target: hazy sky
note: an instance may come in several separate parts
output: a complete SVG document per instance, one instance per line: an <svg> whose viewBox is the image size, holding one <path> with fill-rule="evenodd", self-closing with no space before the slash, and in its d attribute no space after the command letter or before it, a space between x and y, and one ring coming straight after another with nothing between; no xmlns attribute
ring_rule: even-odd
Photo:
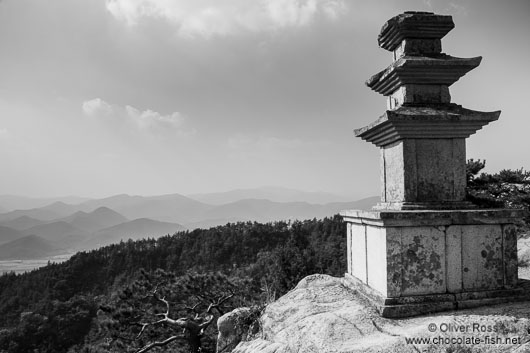
<svg viewBox="0 0 530 353"><path fill-rule="evenodd" d="M468 157L486 159L489 172L505 168L530 167L530 118L528 111L530 92L530 0L381 1L327 0L0 0L0 193L39 196L76 195L94 197L123 193L146 195L219 191L268 185L367 196L379 194L379 150L375 146L354 137L353 129L369 124L386 110L385 98L365 87L364 81L391 63L391 54L377 46L377 36L384 21L406 10L423 10L452 15L456 26L441 42L445 53L461 57L483 56L482 64L451 87L452 101L478 111L502 110L501 119L473 135L467 142Z"/></svg>

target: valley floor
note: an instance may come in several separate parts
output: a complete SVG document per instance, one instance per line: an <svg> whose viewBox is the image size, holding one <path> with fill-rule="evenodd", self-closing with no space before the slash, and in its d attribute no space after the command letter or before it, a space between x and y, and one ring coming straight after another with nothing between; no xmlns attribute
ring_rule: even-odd
<svg viewBox="0 0 530 353"><path fill-rule="evenodd" d="M18 274L31 271L38 268L45 266L50 262L55 263L60 263L65 261L69 259L75 253L67 253L48 257L38 259L20 260L8 260L0 261L0 274L14 272Z"/></svg>

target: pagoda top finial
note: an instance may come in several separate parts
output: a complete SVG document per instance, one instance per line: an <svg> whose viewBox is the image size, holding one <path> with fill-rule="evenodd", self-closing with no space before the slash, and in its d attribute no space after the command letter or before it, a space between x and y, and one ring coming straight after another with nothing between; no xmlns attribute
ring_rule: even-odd
<svg viewBox="0 0 530 353"><path fill-rule="evenodd" d="M421 46L414 45L415 49L421 51L425 54L433 51L437 53L441 53L441 44L440 40L450 31L455 27L451 16L447 15L439 15L429 12L408 11L390 19L384 24L378 37L378 42L380 47L389 51L394 51L401 45L404 40L420 40Z"/></svg>
<svg viewBox="0 0 530 353"><path fill-rule="evenodd" d="M402 106L421 105L432 105L449 104L451 100L449 87L460 78L480 64L481 57L469 58L458 58L442 53L441 39L455 27L451 15L440 15L429 12L421 12L409 11L391 18L384 24L378 37L379 46L393 52L393 63L384 70L372 76L366 83L368 87L385 96L389 97L387 105L389 109L396 109Z"/></svg>

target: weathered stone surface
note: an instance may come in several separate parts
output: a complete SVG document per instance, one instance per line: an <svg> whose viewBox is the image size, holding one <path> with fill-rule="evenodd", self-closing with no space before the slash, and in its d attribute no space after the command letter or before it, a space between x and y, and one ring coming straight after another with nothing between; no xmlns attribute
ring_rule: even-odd
<svg viewBox="0 0 530 353"><path fill-rule="evenodd" d="M347 346L353 342L362 338L366 333L375 334L377 330L370 321L362 322L362 318L368 315L373 317L375 313L372 308L365 306L361 300L357 299L355 293L343 285L340 279L325 275L314 275L305 278L289 293L275 302L267 306L261 318L261 325L263 332L262 339L281 345L286 352L333 352L329 349L330 345ZM235 352L256 352L257 348L247 342L238 346ZM249 345L253 349L248 349Z"/></svg>
<svg viewBox="0 0 530 353"><path fill-rule="evenodd" d="M386 267L387 297L396 297L402 290L402 285L404 278L407 274L402 270L405 266L404 262L407 260L403 256L402 249L407 240L403 235L402 229L394 227L390 228L386 228L386 248L385 246L386 254Z"/></svg>
<svg viewBox="0 0 530 353"><path fill-rule="evenodd" d="M404 319L385 319L362 297L344 285L341 279L323 275L314 275L306 278L294 289L267 307L261 318L263 332L260 338L239 344L233 353L265 353L324 352L328 353L341 352L445 352L461 350L467 352L498 352L500 345L485 344L485 337L520 338L520 343L502 345L502 352L524 352L529 350L530 306L527 302L519 303L506 303L494 306L435 315ZM458 339L466 336L473 337L483 342L475 345L455 344L407 344L406 338L419 338L432 339L436 337ZM428 331L429 324L435 324L435 332ZM457 331L455 327L463 327L463 331ZM436 306L435 302L424 305ZM496 332L487 331L488 326Z"/></svg>
<svg viewBox="0 0 530 353"><path fill-rule="evenodd" d="M347 225L347 232L346 230L347 236L347 240L346 238L347 245L347 247L349 243L350 245L348 246L352 246L352 225L353 224L349 223ZM352 261L353 259L352 252L348 252L347 255L347 272L349 273L353 273Z"/></svg>
<svg viewBox="0 0 530 353"><path fill-rule="evenodd" d="M378 37L378 42L380 47L389 51L393 51L405 40L410 38L423 41L438 40L442 38L455 27L451 16L439 15L429 12L425 12L407 11L388 20L383 26ZM437 49L436 44L433 48Z"/></svg>
<svg viewBox="0 0 530 353"><path fill-rule="evenodd" d="M455 104L449 104L441 106L427 106L417 107L403 106L395 110L388 110L376 121L364 127L354 131L356 136L374 144L379 147L383 147L401 140L409 138L435 139L458 138L466 138L489 123L498 119L500 115L500 111L490 112L484 112L469 110Z"/></svg>
<svg viewBox="0 0 530 353"><path fill-rule="evenodd" d="M410 229L400 228L402 235L401 255L402 261L402 276L400 296L405 296L438 293L446 293L446 270L445 247L445 231L444 227L415 227Z"/></svg>
<svg viewBox="0 0 530 353"><path fill-rule="evenodd" d="M463 288L465 291L495 289L503 288L504 282L503 255L505 249L502 248L502 239L503 237L501 225L478 225L471 227L462 226L462 264Z"/></svg>
<svg viewBox="0 0 530 353"><path fill-rule="evenodd" d="M356 224L350 224L351 232L351 242L349 242L352 250L350 253L351 264L350 262L351 273L361 280L366 284L368 279L367 274L367 270L366 231L366 227Z"/></svg>
<svg viewBox="0 0 530 353"><path fill-rule="evenodd" d="M395 109L403 105L416 104L443 104L450 103L451 98L448 87L443 85L424 85L408 84L400 87L388 97L388 109Z"/></svg>
<svg viewBox="0 0 530 353"><path fill-rule="evenodd" d="M447 291L454 293L462 291L462 240L462 227L458 225L448 226L446 232L446 258L447 280Z"/></svg>
<svg viewBox="0 0 530 353"><path fill-rule="evenodd" d="M254 340L246 342L241 342L237 347L232 353L285 353L290 353L293 351L289 347L283 344L276 342L272 342L259 338Z"/></svg>
<svg viewBox="0 0 530 353"><path fill-rule="evenodd" d="M432 226L465 225L496 224L511 224L528 214L525 210L517 209L473 209L471 210L418 210L402 211L384 210L376 211L354 210L345 210L340 212L340 215L344 217L346 221L356 224L361 224L390 227L423 226L421 225Z"/></svg>
<svg viewBox="0 0 530 353"><path fill-rule="evenodd" d="M388 280L387 276L388 272L388 268L391 264L388 263L387 254L386 229L378 227L365 227L366 239L366 260L367 284L381 293L388 294Z"/></svg>
<svg viewBox="0 0 530 353"><path fill-rule="evenodd" d="M217 324L218 331L217 348L217 353L226 352L231 352L241 340L247 337L253 320L253 315L255 315L255 310L245 307L237 308L230 312L223 315L218 319Z"/></svg>
<svg viewBox="0 0 530 353"><path fill-rule="evenodd" d="M350 274L370 290L354 287L365 292L368 297L377 297L376 302L381 302L381 312L395 317L401 313L417 314L425 310L445 310L457 308L459 300L484 299L475 295L475 291L489 291L497 297L515 296L519 294L505 291L517 286L517 255L515 251L515 239L511 222L525 212L520 210L480 210L434 211L387 211L383 212L351 211L341 213L351 230L351 241L347 245L347 252L351 254ZM403 308L401 305L413 302L415 307ZM464 304L470 307L476 305L479 301ZM495 298L489 298L484 303L491 302ZM430 302L434 305L430 307L424 301Z"/></svg>
<svg viewBox="0 0 530 353"><path fill-rule="evenodd" d="M394 60L403 56L407 55L411 56L418 55L427 55L440 54L442 50L441 41L440 39L426 39L408 38L404 38L401 42L394 50Z"/></svg>
<svg viewBox="0 0 530 353"><path fill-rule="evenodd" d="M369 78L366 82L366 85L373 90L385 96L389 96L400 87L407 84L428 85L437 85L450 86L461 78L468 72L479 66L482 57L466 58L458 58L443 54L436 56L404 56L398 59L385 69Z"/></svg>
<svg viewBox="0 0 530 353"><path fill-rule="evenodd" d="M410 185L406 185L405 171L405 167L404 165L405 161L403 157L405 153L404 149L406 146L400 141L398 141L381 150L383 162L381 173L384 177L384 183L381 187L385 190L384 199L385 202L391 202L394 200L402 200L405 198L406 188Z"/></svg>
<svg viewBox="0 0 530 353"><path fill-rule="evenodd" d="M503 225L502 233L503 235L503 244L505 255L503 256L504 276L504 286L507 288L512 288L516 286L518 281L517 272L518 261L518 257L517 236L515 226L512 224Z"/></svg>
<svg viewBox="0 0 530 353"><path fill-rule="evenodd" d="M386 206L378 206L382 208L404 208L396 205L402 203L429 203L429 207L433 207L433 203L439 202L442 208L451 203L457 203L456 207L460 207L465 198L465 183L466 178L465 155L465 143L463 139L406 139L384 147L381 151L383 160L381 173L384 177L382 202Z"/></svg>

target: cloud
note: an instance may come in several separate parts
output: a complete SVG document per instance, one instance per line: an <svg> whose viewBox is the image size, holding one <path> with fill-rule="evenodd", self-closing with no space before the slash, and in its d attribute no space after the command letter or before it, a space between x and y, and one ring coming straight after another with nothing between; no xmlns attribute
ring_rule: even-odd
<svg viewBox="0 0 530 353"><path fill-rule="evenodd" d="M161 133L162 132L177 132L180 134L191 134L195 133L195 129L184 129L185 118L179 112L175 112L165 115L150 109L141 110L129 105L123 107L115 104L110 104L100 98L96 98L82 102L82 109L85 115L98 118L104 121L114 122L119 124L123 124L137 131L144 131Z"/></svg>
<svg viewBox="0 0 530 353"><path fill-rule="evenodd" d="M450 2L448 6L448 12L451 13L459 15L466 16L468 15L468 12L466 6L463 4L459 4L455 2Z"/></svg>
<svg viewBox="0 0 530 353"><path fill-rule="evenodd" d="M258 32L275 31L279 29L306 26L319 17L329 20L334 20L347 11L346 0L193 0L107 0L106 7L112 16L132 26L136 25L146 18L165 20L176 27L179 34L184 37L201 37L206 38L217 35L222 36L244 32Z"/></svg>
<svg viewBox="0 0 530 353"><path fill-rule="evenodd" d="M82 109L85 114L89 116L95 116L108 115L112 113L112 108L108 103L103 100L99 98L94 99L83 102L82 107Z"/></svg>
<svg viewBox="0 0 530 353"><path fill-rule="evenodd" d="M179 129L183 123L184 119L178 111L168 115L163 115L157 112L150 110L141 111L131 106L128 105L124 107L128 118L135 122L139 129L165 128L168 129Z"/></svg>

